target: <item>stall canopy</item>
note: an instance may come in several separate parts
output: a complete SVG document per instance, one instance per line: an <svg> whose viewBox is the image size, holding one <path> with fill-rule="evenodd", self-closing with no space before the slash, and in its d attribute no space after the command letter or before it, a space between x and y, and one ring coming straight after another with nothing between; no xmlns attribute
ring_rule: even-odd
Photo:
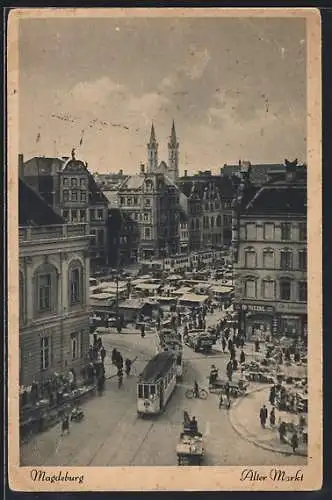
<svg viewBox="0 0 332 500"><path fill-rule="evenodd" d="M231 293L234 289L234 287L228 286L212 286L211 289L212 292L219 294L226 294Z"/></svg>
<svg viewBox="0 0 332 500"><path fill-rule="evenodd" d="M182 287L178 289L173 291L172 294L172 295L181 296L185 294L187 294L191 292L192 291L192 287Z"/></svg>
<svg viewBox="0 0 332 500"><path fill-rule="evenodd" d="M161 285L159 284L145 283L141 283L135 286L135 288L139 290L148 291L155 291L161 288Z"/></svg>
<svg viewBox="0 0 332 500"><path fill-rule="evenodd" d="M180 303L192 303L201 304L205 302L205 301L209 299L209 296L205 295L200 295L191 293L187 293L180 297L179 299Z"/></svg>

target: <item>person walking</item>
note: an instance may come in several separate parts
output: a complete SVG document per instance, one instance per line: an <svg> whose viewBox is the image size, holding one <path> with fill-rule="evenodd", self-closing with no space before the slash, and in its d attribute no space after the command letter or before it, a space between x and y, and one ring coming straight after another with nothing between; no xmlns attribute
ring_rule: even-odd
<svg viewBox="0 0 332 500"><path fill-rule="evenodd" d="M144 323L141 327L141 337L144 338L145 336L145 328Z"/></svg>
<svg viewBox="0 0 332 500"><path fill-rule="evenodd" d="M123 383L123 372L122 368L120 369L118 369L118 374L117 372L118 380L118 388L120 389L122 387Z"/></svg>
<svg viewBox="0 0 332 500"><path fill-rule="evenodd" d="M231 360L229 360L228 364L227 362L226 370L227 376L230 382L231 380L232 382L233 366L233 361Z"/></svg>
<svg viewBox="0 0 332 500"><path fill-rule="evenodd" d="M295 432L294 432L291 438L291 444L293 452L294 453L295 453L297 449L299 444L298 439L297 433Z"/></svg>
<svg viewBox="0 0 332 500"><path fill-rule="evenodd" d="M225 352L226 346L226 341L224 336L223 335L221 343L223 352Z"/></svg>
<svg viewBox="0 0 332 500"><path fill-rule="evenodd" d="M69 426L69 416L67 415L66 414L63 418L61 428L61 435L62 437L65 433L65 431L67 435L68 434L70 433Z"/></svg>
<svg viewBox="0 0 332 500"><path fill-rule="evenodd" d="M275 426L276 419L275 412L275 408L273 407L270 412L269 418L270 424L270 425L273 429Z"/></svg>
<svg viewBox="0 0 332 500"><path fill-rule="evenodd" d="M265 405L263 405L260 410L259 416L260 420L260 421L262 428L265 428L266 423L268 415L268 413L267 409Z"/></svg>
<svg viewBox="0 0 332 500"><path fill-rule="evenodd" d="M242 366L245 362L245 354L243 350L243 348L240 353L240 363Z"/></svg>

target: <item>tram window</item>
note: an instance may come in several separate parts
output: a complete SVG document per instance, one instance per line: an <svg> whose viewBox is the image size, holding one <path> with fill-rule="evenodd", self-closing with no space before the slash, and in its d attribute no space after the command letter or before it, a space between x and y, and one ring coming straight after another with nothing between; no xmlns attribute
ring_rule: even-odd
<svg viewBox="0 0 332 500"><path fill-rule="evenodd" d="M140 383L138 386L138 396L139 398L143 398L143 387Z"/></svg>
<svg viewBox="0 0 332 500"><path fill-rule="evenodd" d="M150 388L150 394L153 395L155 394L156 390L155 386L153 385L151 385Z"/></svg>
<svg viewBox="0 0 332 500"><path fill-rule="evenodd" d="M143 388L143 395L145 399L149 397L149 387L148 385L144 385Z"/></svg>

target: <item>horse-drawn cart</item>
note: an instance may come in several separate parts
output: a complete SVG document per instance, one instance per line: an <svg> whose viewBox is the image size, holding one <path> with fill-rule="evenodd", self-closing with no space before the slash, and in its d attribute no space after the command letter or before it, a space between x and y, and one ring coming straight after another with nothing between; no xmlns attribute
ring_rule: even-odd
<svg viewBox="0 0 332 500"><path fill-rule="evenodd" d="M227 393L231 396L236 397L245 395L249 386L249 382L244 379L240 379L235 381L231 381L217 378L213 383L209 385L209 391L216 393Z"/></svg>

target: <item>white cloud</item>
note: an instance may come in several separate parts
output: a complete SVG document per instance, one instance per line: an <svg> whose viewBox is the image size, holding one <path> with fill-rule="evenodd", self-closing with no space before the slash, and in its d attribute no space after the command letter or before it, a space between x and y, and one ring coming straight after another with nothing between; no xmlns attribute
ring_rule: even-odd
<svg viewBox="0 0 332 500"><path fill-rule="evenodd" d="M103 77L97 80L88 82L81 82L74 86L70 93L74 99L76 101L81 104L90 105L99 105L106 104L112 94L117 94L125 91L126 90L124 86L113 81L107 77Z"/></svg>
<svg viewBox="0 0 332 500"><path fill-rule="evenodd" d="M206 68L211 58L210 52L206 49L202 50L195 50L192 46L190 49L190 55L185 65L185 72L190 79L195 80L200 79L203 75Z"/></svg>

